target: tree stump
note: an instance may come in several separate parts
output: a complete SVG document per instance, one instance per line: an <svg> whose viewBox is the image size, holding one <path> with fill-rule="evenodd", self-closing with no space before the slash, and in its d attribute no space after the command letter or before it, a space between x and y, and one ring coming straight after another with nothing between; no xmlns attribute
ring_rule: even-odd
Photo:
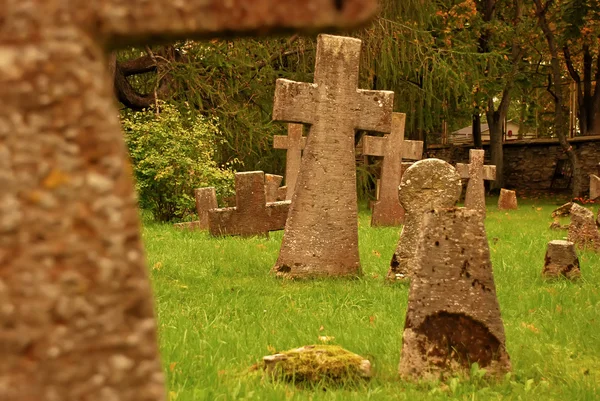
<svg viewBox="0 0 600 401"><path fill-rule="evenodd" d="M500 194L498 202L498 210L514 210L518 208L517 202L516 191L509 190L502 188Z"/></svg>
<svg viewBox="0 0 600 401"><path fill-rule="evenodd" d="M548 243L542 275L546 278L556 278L562 276L571 279L578 278L580 275L580 269L579 262L573 242L562 240L553 240Z"/></svg>

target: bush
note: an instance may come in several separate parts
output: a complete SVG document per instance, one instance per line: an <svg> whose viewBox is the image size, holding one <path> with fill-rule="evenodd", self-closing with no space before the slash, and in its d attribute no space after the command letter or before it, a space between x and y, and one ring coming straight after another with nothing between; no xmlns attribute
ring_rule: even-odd
<svg viewBox="0 0 600 401"><path fill-rule="evenodd" d="M140 206L150 211L155 219L162 222L177 219L184 219L195 212L194 188L214 186L220 199L229 196L233 193L234 173L228 166L221 167L214 161L216 148L223 143L216 120L208 118L189 110L181 111L172 105L163 103L159 107L159 113L152 109L140 112L124 111L121 115L126 139L133 165Z"/></svg>

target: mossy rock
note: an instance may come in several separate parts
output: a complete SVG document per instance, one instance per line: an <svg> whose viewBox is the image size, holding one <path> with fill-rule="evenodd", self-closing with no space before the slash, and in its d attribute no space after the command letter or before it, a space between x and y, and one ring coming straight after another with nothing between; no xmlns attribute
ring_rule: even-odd
<svg viewBox="0 0 600 401"><path fill-rule="evenodd" d="M318 383L328 386L355 383L362 381L371 377L371 362L358 355L348 351L338 346L330 345L309 345L273 355L263 357L263 363L262 368L274 378L290 382L312 384Z"/></svg>

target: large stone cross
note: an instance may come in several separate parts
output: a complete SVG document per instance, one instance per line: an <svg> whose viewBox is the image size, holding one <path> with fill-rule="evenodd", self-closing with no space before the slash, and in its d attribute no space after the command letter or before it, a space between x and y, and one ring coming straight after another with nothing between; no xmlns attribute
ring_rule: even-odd
<svg viewBox="0 0 600 401"><path fill-rule="evenodd" d="M288 126L288 135L286 136L278 135L274 136L274 143L273 145L275 149L286 149L286 170L285 181L287 189L286 194L286 200L291 200L295 187L300 168L302 152L306 145L306 137L303 137L303 125L291 123Z"/></svg>
<svg viewBox="0 0 600 401"><path fill-rule="evenodd" d="M492 165L484 165L484 150L476 149L471 149L469 153L470 157L470 164L457 163L456 167L462 179L468 179L467 188L464 205L468 209L474 209L480 211L485 215L486 211L485 202L485 193L484 180L492 181L496 179L496 166Z"/></svg>
<svg viewBox="0 0 600 401"><path fill-rule="evenodd" d="M374 203L371 222L371 226L396 226L403 223L405 213L398 198L398 188L400 184L402 175L402 159L420 160L423 152L423 141L404 140L405 120L407 116L403 113L393 113L392 132L383 137L365 136L363 140L363 154L373 156L383 156L379 199Z"/></svg>
<svg viewBox="0 0 600 401"><path fill-rule="evenodd" d="M354 135L356 130L367 130L387 133L391 131L393 92L364 90L357 90L361 41L353 38L325 35L319 35L318 39L314 83L302 83L281 79L277 80L273 114L275 120L309 124L310 128L290 209L279 257L274 270L279 274L298 277L332 275L355 275L360 273L358 248L357 205Z"/></svg>
<svg viewBox="0 0 600 401"><path fill-rule="evenodd" d="M113 86L108 73L106 52L116 47L193 37L208 38L241 31L246 33L310 27L314 30L338 25L348 26L365 20L377 10L375 0L303 0L224 1L220 0L2 0L0 10L0 267L0 398L13 401L43 400L47 401L164 400L165 394L163 375L158 355L152 297L141 243L136 199L113 95Z"/></svg>

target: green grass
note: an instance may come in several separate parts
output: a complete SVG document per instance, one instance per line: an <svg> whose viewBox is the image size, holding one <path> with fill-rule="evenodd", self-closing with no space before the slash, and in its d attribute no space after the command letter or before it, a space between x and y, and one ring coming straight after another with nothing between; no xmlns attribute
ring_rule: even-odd
<svg viewBox="0 0 600 401"><path fill-rule="evenodd" d="M179 232L169 226L146 222L144 236L156 297L162 355L171 400L513 400L600 400L600 256L590 252L579 252L583 278L576 282L561 280L547 283L540 277L547 241L567 236L565 231L549 231L550 213L558 204L548 200L520 200L520 209L509 213L497 211L494 199L489 199L486 225L497 289L513 371L501 381L485 382L476 374L469 378L455 378L443 383L408 383L400 381L397 374L408 294L408 285L386 285L383 280L399 236L399 228L371 228L369 211L360 212L360 253L364 276L353 280L339 279L304 281L279 280L268 274L278 255L282 232L272 233L270 239L212 238L206 233ZM248 372L248 368L268 354L318 342L318 336L334 337L333 343L371 359L376 376L364 386L324 390L300 388L287 384L270 382Z"/></svg>

